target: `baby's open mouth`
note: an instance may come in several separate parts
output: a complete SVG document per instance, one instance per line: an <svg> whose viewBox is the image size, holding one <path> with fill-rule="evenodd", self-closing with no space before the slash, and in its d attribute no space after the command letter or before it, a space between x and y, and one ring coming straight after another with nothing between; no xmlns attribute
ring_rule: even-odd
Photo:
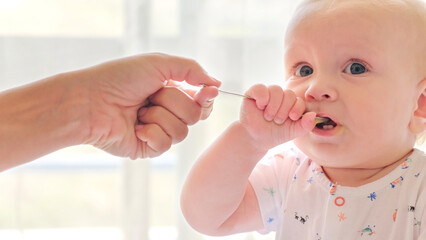
<svg viewBox="0 0 426 240"><path fill-rule="evenodd" d="M315 121L316 123L315 127L320 129L327 130L333 129L333 128L337 126L337 125L334 121L327 117L316 117Z"/></svg>

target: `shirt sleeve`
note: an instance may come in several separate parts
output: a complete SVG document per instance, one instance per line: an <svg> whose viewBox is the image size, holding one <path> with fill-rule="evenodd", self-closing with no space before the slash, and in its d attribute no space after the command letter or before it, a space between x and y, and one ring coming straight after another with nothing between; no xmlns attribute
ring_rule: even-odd
<svg viewBox="0 0 426 240"><path fill-rule="evenodd" d="M283 202L286 195L286 190L293 176L291 172L293 173L296 165L294 160L297 157L286 157L289 155L283 152L272 155L270 155L259 161L249 178L249 181L255 191L261 213L263 224L264 222L264 229L258 231L259 233L266 234L272 231L276 231L279 225Z"/></svg>

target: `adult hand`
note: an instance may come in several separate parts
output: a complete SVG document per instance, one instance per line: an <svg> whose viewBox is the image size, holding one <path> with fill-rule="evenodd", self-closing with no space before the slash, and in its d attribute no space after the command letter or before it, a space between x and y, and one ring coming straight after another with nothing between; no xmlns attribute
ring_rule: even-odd
<svg viewBox="0 0 426 240"><path fill-rule="evenodd" d="M141 124L136 126L136 136L141 140L147 142L142 147L142 156L147 156L151 157L156 156L169 149L172 144L182 141L188 134L188 125L195 124L198 120L202 120L207 118L212 110L213 104L212 98L218 95L217 87L205 87L201 88L197 91L176 85L173 81L169 81L167 86L161 89L149 98L150 104L139 109L138 118Z"/></svg>
<svg viewBox="0 0 426 240"><path fill-rule="evenodd" d="M0 93L0 156L0 170L8 169L64 147L81 144L91 144L115 155L132 158L157 156L169 148L171 143L181 141L187 134L176 134L176 128L183 128L180 124L166 128L168 122L155 123L138 119L138 111L145 106L159 105L170 106L171 102L176 106L176 111L168 111L186 126L204 118L203 113L208 112L209 101L217 95L217 87L221 83L211 77L193 60L157 53L152 53L115 60L85 69L56 75L27 85ZM182 101L166 95L165 87L170 80L183 81L196 86L203 84L216 87L207 87L195 94L188 94L188 99ZM191 109L195 114L188 116L179 115L182 109ZM158 91L163 97L148 99Z"/></svg>
<svg viewBox="0 0 426 240"><path fill-rule="evenodd" d="M210 108L209 101L217 95L217 88L204 88L196 94L188 95L174 87L163 89L165 85L175 85L172 81L185 81L190 84L196 86L203 84L211 86L219 86L220 82L209 76L196 61L184 58L155 53L142 55L109 62L87 70L91 77L91 118L90 135L87 142L115 155L134 158L154 157L159 155L170 148L171 144L183 140L187 134L187 125L195 124L199 120L208 116L202 116L203 108ZM149 111L144 121L138 121L138 113ZM159 90L155 97L150 97Z"/></svg>

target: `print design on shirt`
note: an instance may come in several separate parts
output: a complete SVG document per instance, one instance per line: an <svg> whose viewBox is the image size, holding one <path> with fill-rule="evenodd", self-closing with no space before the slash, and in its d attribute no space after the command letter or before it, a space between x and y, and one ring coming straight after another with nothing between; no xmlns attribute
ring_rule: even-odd
<svg viewBox="0 0 426 240"><path fill-rule="evenodd" d="M275 191L272 187L268 188L265 188L264 186L263 190L265 191L273 197L275 193Z"/></svg>
<svg viewBox="0 0 426 240"><path fill-rule="evenodd" d="M263 190L267 192L272 197L274 196L275 192L274 188L270 187L269 188L263 187ZM270 217L265 221L270 224L274 221L274 218Z"/></svg>
<svg viewBox="0 0 426 240"><path fill-rule="evenodd" d="M402 181L405 179L401 176L399 177L390 183L391 187L394 188L395 188L397 184L402 184Z"/></svg>
<svg viewBox="0 0 426 240"><path fill-rule="evenodd" d="M322 167L316 167L318 168L313 168L312 171L312 173L316 173L318 175L324 174Z"/></svg>
<svg viewBox="0 0 426 240"><path fill-rule="evenodd" d="M342 212L341 211L338 215L338 217L339 221L343 221L347 219L346 215Z"/></svg>
<svg viewBox="0 0 426 240"><path fill-rule="evenodd" d="M395 209L395 211L392 216L393 218L394 223L396 221L397 213L398 209Z"/></svg>
<svg viewBox="0 0 426 240"><path fill-rule="evenodd" d="M301 159L298 157L294 158L296 159L296 166L299 166L301 162Z"/></svg>
<svg viewBox="0 0 426 240"><path fill-rule="evenodd" d="M305 224L305 223L309 218L309 216L308 215L304 216L306 217L298 216L298 214L299 213L295 212L295 219L301 222L301 223Z"/></svg>
<svg viewBox="0 0 426 240"><path fill-rule="evenodd" d="M421 226L421 221L418 221L414 216L414 226Z"/></svg>
<svg viewBox="0 0 426 240"><path fill-rule="evenodd" d="M296 166L299 166L301 162L301 159L299 157L295 157L296 162ZM290 151L297 154L297 152L294 148L290 148ZM282 157L283 159L285 158L283 157ZM276 154L279 155L281 154Z"/></svg>
<svg viewBox="0 0 426 240"><path fill-rule="evenodd" d="M343 197L339 196L340 197L336 197L334 203L335 201L335 205L339 207L343 206L345 203L345 199Z"/></svg>
<svg viewBox="0 0 426 240"><path fill-rule="evenodd" d="M414 222L413 226L416 227L416 226L420 227L421 225L421 221L418 221L416 217L415 216L413 220ZM415 206L410 205L408 208L409 213L410 212L413 212L414 214L415 210Z"/></svg>
<svg viewBox="0 0 426 240"><path fill-rule="evenodd" d="M334 195L337 189L337 185L330 182L330 186L329 184L330 188L329 193L332 195Z"/></svg>
<svg viewBox="0 0 426 240"><path fill-rule="evenodd" d="M361 234L362 237L364 234L368 234L370 236L374 234L376 234L375 230L370 227L370 225L368 225L368 226L360 231L359 231ZM372 227L375 228L375 225Z"/></svg>
<svg viewBox="0 0 426 240"><path fill-rule="evenodd" d="M401 168L404 169L410 168L409 167L408 163L410 163L412 162L412 159L410 158L406 158L404 162L401 164Z"/></svg>
<svg viewBox="0 0 426 240"><path fill-rule="evenodd" d="M319 233L316 233L316 240L321 240L321 236L320 238Z"/></svg>
<svg viewBox="0 0 426 240"><path fill-rule="evenodd" d="M367 198L370 198L371 201L376 200L377 196L375 192L371 193L370 193L369 197L368 195Z"/></svg>

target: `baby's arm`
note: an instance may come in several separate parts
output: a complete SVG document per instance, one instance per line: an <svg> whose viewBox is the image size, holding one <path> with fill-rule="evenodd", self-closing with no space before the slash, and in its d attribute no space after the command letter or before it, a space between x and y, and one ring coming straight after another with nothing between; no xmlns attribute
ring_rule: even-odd
<svg viewBox="0 0 426 240"><path fill-rule="evenodd" d="M277 86L267 87L263 85L255 85L246 94L250 96L255 100L246 99L242 106L240 120L231 125L219 138L198 160L189 174L182 192L181 205L183 213L190 225L197 230L205 234L214 235L225 235L263 229L263 224L256 196L252 187L248 181L249 176L257 163L270 148L313 130L315 113L308 113L301 117L305 109L304 102L300 99L296 98L293 92L283 90Z"/></svg>

